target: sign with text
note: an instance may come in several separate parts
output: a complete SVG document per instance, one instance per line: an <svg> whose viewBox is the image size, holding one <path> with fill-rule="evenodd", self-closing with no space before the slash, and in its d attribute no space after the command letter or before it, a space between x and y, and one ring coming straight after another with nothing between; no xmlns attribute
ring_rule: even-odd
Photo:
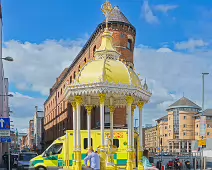
<svg viewBox="0 0 212 170"><path fill-rule="evenodd" d="M10 130L0 130L0 137L9 137L10 135Z"/></svg>
<svg viewBox="0 0 212 170"><path fill-rule="evenodd" d="M3 137L5 138L0 138L0 142L3 143L11 143L11 141L12 141L10 137Z"/></svg>
<svg viewBox="0 0 212 170"><path fill-rule="evenodd" d="M206 135L206 126L207 128L206 120L206 116L200 116L200 136L201 136L205 137Z"/></svg>
<svg viewBox="0 0 212 170"><path fill-rule="evenodd" d="M114 132L113 134L113 138L123 138L124 135L123 132ZM105 133L105 136L109 138L110 138L110 133Z"/></svg>
<svg viewBox="0 0 212 170"><path fill-rule="evenodd" d="M202 139L204 140L199 140L198 144L200 147L205 146L206 146L206 139Z"/></svg>

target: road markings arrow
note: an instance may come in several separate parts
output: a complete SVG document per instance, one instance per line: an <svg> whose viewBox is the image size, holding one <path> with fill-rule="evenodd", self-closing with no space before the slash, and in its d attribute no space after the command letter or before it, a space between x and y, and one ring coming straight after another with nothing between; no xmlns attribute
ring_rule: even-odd
<svg viewBox="0 0 212 170"><path fill-rule="evenodd" d="M0 119L1 128L5 127L4 126L4 122L6 122L2 119Z"/></svg>

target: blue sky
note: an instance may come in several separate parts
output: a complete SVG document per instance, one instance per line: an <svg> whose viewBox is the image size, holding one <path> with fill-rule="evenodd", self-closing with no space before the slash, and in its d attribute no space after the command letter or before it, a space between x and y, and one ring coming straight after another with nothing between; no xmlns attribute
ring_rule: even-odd
<svg viewBox="0 0 212 170"><path fill-rule="evenodd" d="M43 100L47 98L47 93L42 91L44 89L49 89L64 67L70 65L72 60L95 29L99 23L103 21L104 17L100 9L105 0L83 0L79 1L69 0L17 0L2 0L3 16L3 39L5 43L4 54L13 56L16 60L10 64L5 63L5 70L6 74L10 79L10 91L18 94L18 96L29 96L35 99L29 107L38 104L41 109ZM148 78L153 90L156 91L159 86L164 89L160 91L160 102L154 105L156 110L150 112L161 112L161 115L165 114L164 110L157 110L161 105L169 101L170 94L175 96L174 100L182 96L183 92L196 101L200 101L200 95L193 95L190 87L179 83L176 87L171 87L170 82L170 77L182 75L182 81L190 79L191 76L193 81L195 81L196 88L200 88L200 78L196 74L193 78L189 72L178 69L182 64L189 63L191 67L198 68L200 73L204 68L197 65L202 62L206 71L212 70L212 63L208 62L211 53L210 48L212 36L211 32L212 28L212 0L180 0L176 1L164 0L111 0L112 6L118 6L136 29L137 30L135 59L140 62L136 63L139 71ZM164 75L160 75L160 79L145 66L152 63L158 67L158 70L166 74L167 65L164 65L164 58L170 59L169 56L175 57L171 62L178 64L172 74L169 78ZM25 113L29 117L33 115L33 108L27 108L14 104L15 100L11 99L12 107L17 110L17 118ZM164 55L155 53L159 49L166 52L168 50L172 52ZM70 43L70 48L63 47L60 40ZM157 91L152 101L156 101ZM20 69L25 69L29 71L20 72ZM153 61L146 61L154 56ZM145 57L140 61L139 55ZM51 67L52 73L46 69ZM50 47L54 52L48 52ZM142 69L143 60L146 62ZM46 77L42 75L49 73ZM68 55L66 50L70 50ZM197 78L199 82L196 82ZM156 116L152 116L151 119Z"/></svg>
<svg viewBox="0 0 212 170"><path fill-rule="evenodd" d="M47 39L75 39L84 36L86 32L89 35L104 18L100 11L100 7L104 0L77 1L69 0L57 1L59 0L30 0L32 1L22 0L17 1L13 0L3 0L4 33L4 41L15 39L23 42L28 41L34 43L39 43ZM185 39L190 38L190 34L194 35L199 38L201 30L198 26L195 26L196 22L201 18L205 9L209 9L212 5L212 1L208 0L200 1L202 0L194 0L196 1L186 0L171 1L165 0L149 0L149 5L154 6L160 4L176 5L178 6L175 10L171 10L166 14L156 11L155 12L160 21L161 24L151 25L143 20L141 10L143 4L143 0L111 0L112 5L118 5L130 21L137 29L137 44L143 43L144 44L150 44L151 46L155 46L159 45L163 42L177 41L181 41ZM164 31L167 34L164 36Z"/></svg>

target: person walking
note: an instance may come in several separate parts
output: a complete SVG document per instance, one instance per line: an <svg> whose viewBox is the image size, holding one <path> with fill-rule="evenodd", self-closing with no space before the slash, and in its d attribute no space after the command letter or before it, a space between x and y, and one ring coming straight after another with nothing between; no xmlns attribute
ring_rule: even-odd
<svg viewBox="0 0 212 170"><path fill-rule="evenodd" d="M91 168L95 170L100 170L100 156L96 153L95 153L93 149L89 149L88 151L88 155L85 157L84 162L86 166ZM88 166L88 161L90 161L90 166Z"/></svg>
<svg viewBox="0 0 212 170"><path fill-rule="evenodd" d="M148 170L146 169L151 170L159 170L149 162L149 151L148 150L144 150L143 153L143 165L145 170Z"/></svg>

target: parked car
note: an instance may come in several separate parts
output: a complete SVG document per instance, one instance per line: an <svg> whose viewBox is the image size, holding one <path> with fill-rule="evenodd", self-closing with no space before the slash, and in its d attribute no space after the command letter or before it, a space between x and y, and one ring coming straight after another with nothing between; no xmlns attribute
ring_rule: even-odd
<svg viewBox="0 0 212 170"><path fill-rule="evenodd" d="M30 160L37 156L39 154L32 152L23 152L19 154L18 158L18 162L17 169L20 170L28 169L30 164Z"/></svg>

